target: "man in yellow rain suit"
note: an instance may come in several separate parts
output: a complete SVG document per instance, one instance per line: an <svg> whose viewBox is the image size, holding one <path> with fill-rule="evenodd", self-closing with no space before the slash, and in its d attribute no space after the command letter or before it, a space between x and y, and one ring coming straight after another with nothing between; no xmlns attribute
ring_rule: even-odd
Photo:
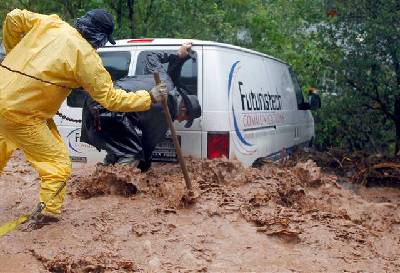
<svg viewBox="0 0 400 273"><path fill-rule="evenodd" d="M82 17L78 19L74 27L63 21L56 15L43 15L24 10L15 9L8 14L3 24L3 42L7 54L0 69L0 174L14 150L18 148L23 152L26 158L38 172L41 178L40 201L46 205L41 215L40 220L51 222L59 218L64 197L65 187L59 194L55 194L67 180L71 172L71 164L68 152L57 130L52 118L73 88L84 87L92 98L111 111L129 112L149 110L152 102L159 102L167 91L164 84L157 85L149 92L144 90L128 93L123 90L113 88L113 84L110 76L103 66L100 58L96 52L96 48L103 46L108 42L115 44L112 34L114 27L112 15L101 9L92 10ZM25 76L12 70L22 72Z"/></svg>

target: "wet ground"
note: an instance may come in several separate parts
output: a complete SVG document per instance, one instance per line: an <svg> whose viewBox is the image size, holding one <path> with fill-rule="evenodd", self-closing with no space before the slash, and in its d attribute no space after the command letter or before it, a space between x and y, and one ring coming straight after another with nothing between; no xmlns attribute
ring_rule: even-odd
<svg viewBox="0 0 400 273"><path fill-rule="evenodd" d="M75 170L68 185L68 192L61 221L31 232L15 231L0 239L0 272L14 273L35 272L80 273L101 272L400 272L400 189L387 187L371 188L345 183L335 175L322 172L315 162L309 159L290 164L265 164L259 169L244 168L238 162L220 159L211 161L189 160L188 165L198 199L190 207L184 200L186 195L183 179L178 165L156 165L148 174L141 174L129 167L110 167L106 168L86 167ZM30 211L37 203L39 180L33 169L28 165L20 154L15 154L0 178L0 223L6 222ZM136 194L134 185L141 190Z"/></svg>

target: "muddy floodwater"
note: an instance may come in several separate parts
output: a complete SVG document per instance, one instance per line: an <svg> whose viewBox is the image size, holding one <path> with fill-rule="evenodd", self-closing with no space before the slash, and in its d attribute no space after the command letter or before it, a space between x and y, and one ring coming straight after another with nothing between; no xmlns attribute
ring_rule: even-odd
<svg viewBox="0 0 400 273"><path fill-rule="evenodd" d="M185 201L186 192L179 165L169 164L155 164L150 172L143 174L127 166L103 167L88 166L74 170L69 182L61 221L30 232L19 229L0 239L0 272L13 273L25 273L53 272L57 273L122 272L361 272L400 272L400 189L387 187L367 187L337 183L341 180L333 174L323 172L314 161L309 159L290 165L268 163L257 169L243 167L239 162L222 159L204 161L189 159L187 164L197 198L190 206ZM25 161L21 153L16 153L0 177L0 223L4 223L32 210L38 201L39 181L37 174Z"/></svg>

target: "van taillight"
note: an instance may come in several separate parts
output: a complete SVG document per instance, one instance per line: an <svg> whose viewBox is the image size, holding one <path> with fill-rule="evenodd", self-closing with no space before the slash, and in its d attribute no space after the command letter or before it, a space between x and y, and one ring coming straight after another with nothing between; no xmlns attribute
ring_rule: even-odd
<svg viewBox="0 0 400 273"><path fill-rule="evenodd" d="M207 138L207 158L210 159L226 156L228 159L229 157L229 135L228 131L223 133L208 133Z"/></svg>

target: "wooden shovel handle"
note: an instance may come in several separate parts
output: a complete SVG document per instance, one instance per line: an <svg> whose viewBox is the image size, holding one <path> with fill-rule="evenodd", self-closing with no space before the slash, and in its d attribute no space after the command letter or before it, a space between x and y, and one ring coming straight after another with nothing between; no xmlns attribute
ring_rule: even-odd
<svg viewBox="0 0 400 273"><path fill-rule="evenodd" d="M192 190L192 185L190 179L185 162L184 158L183 158L181 149L176 132L172 120L168 107L167 101L166 97L163 97L161 102L167 123L171 132L172 138L176 151L177 155L182 171L185 181L187 189L190 191ZM160 84L161 83L160 76L158 72L153 73L153 74L156 85Z"/></svg>

